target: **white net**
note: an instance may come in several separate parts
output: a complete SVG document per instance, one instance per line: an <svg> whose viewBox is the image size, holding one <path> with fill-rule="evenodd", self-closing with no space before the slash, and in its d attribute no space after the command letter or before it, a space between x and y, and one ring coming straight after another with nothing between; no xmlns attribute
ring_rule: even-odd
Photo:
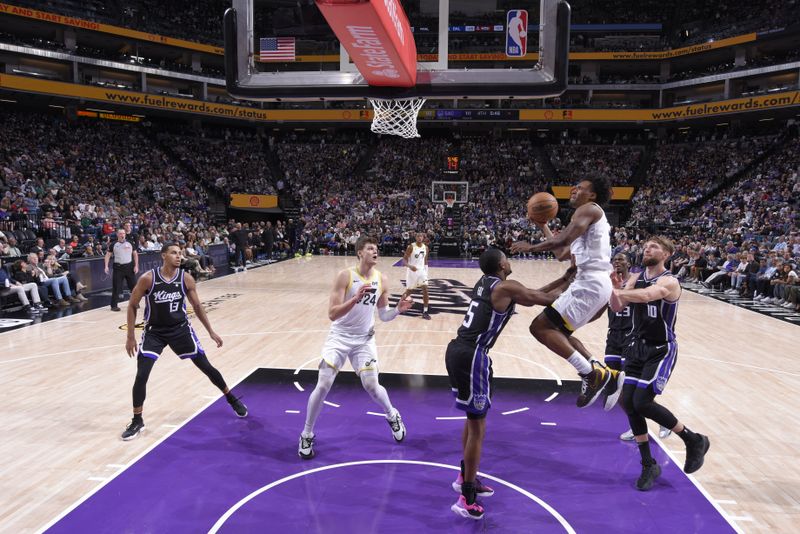
<svg viewBox="0 0 800 534"><path fill-rule="evenodd" d="M426 99L422 98L388 99L369 99L374 110L374 114L371 131L379 134L396 135L406 138L421 137L417 130L417 116Z"/></svg>

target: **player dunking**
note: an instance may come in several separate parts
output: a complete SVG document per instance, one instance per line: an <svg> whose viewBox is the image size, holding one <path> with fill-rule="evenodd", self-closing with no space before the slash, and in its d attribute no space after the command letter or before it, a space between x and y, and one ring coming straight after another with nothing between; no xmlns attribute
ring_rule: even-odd
<svg viewBox="0 0 800 534"><path fill-rule="evenodd" d="M415 237L415 242L409 245L406 250L403 258L407 266L406 279L406 290L403 295L403 299L407 297L416 289L421 288L423 295L423 311L422 318L428 320L432 319L429 313L428 272L429 248L424 242L425 237L425 233L417 233Z"/></svg>
<svg viewBox="0 0 800 534"><path fill-rule="evenodd" d="M677 345L675 330L678 303L682 290L677 280L663 263L675 252L671 241L661 236L653 236L645 243L643 257L645 272L631 275L626 282L615 272L612 276L614 287L610 302L611 310L621 311L630 303L633 321L632 340L626 355L625 368L626 375L622 395L622 403L626 412L641 455L642 471L636 483L637 489L645 491L650 489L661 472L661 468L652 457L648 439L646 419L650 419L673 431L684 441L686 448L685 473L692 473L701 468L710 444L709 439L704 435L692 432L667 409L655 402L655 396L663 392L677 360Z"/></svg>
<svg viewBox="0 0 800 534"><path fill-rule="evenodd" d="M142 415L147 383L152 368L165 347L169 346L180 359L189 359L220 389L235 412L240 417L245 417L248 412L244 404L231 393L219 371L211 365L188 319L186 311L186 299L190 302L196 315L218 347L222 347L223 341L213 330L196 291L196 284L192 276L180 268L181 250L177 244L167 243L161 247L162 266L144 273L139 279L132 292L127 315L127 338L125 348L130 357L137 356L137 372L133 388L133 419L120 437L124 440L133 440L145 427ZM144 317L145 328L137 351L135 335L136 314L143 296L147 298Z"/></svg>
<svg viewBox="0 0 800 534"><path fill-rule="evenodd" d="M395 440L399 442L405 438L406 430L399 412L392 406L386 389L379 384L377 352L374 336L374 315L377 308L379 318L386 323L409 309L414 301L401 299L393 310L388 304L387 277L375 269L378 256L378 240L369 236L361 236L356 243L355 249L359 262L356 267L343 270L337 274L329 302L328 316L333 321L330 332L323 348L316 387L309 396L305 424L299 440L298 455L304 459L311 459L315 453L313 447L315 436L313 430L324 401L333 384L338 373L348 359L366 391L383 409Z"/></svg>
<svg viewBox="0 0 800 534"><path fill-rule="evenodd" d="M616 312L609 307L608 312L608 330L605 351L604 362L610 369L622 370L625 363L625 354L630 343L633 328L631 307L630 303L621 310ZM623 253L617 253L612 260L612 264L615 274L622 280L627 280L630 275L630 259ZM634 441L633 431L629 429L619 436L622 441ZM659 437L666 438L671 434L671 429L660 427Z"/></svg>
<svg viewBox="0 0 800 534"><path fill-rule="evenodd" d="M512 272L510 263L502 251L491 247L481 254L479 264L484 274L474 286L471 303L455 338L448 345L445 358L452 391L456 398L456 406L466 412L467 417L462 434L463 459L459 476L451 486L462 495L450 509L465 518L480 519L484 514L484 508L476 501L477 497L493 496L494 490L482 483L476 476L481 455L486 423L486 416L491 404L492 386L492 361L488 354L514 312L515 303L525 306L550 305L556 299L556 294L568 286L574 268L569 269L563 277L538 290L529 289L518 282L506 279Z"/></svg>
<svg viewBox="0 0 800 534"><path fill-rule="evenodd" d="M607 393L605 409L610 410L618 400L625 373L608 368L597 360L592 359L580 341L573 337L573 332L598 317L608 303L612 289L610 277L611 265L610 226L601 207L610 197L611 189L606 178L599 177L580 181L571 191L570 204L575 210L569 225L555 237L544 223L539 225L548 239L535 245L523 242L513 243L511 253L533 253L552 251L560 261L573 256L578 270L575 280L570 286L552 305L547 307L532 323L530 329L536 339L575 367L582 380L581 393L577 400L577 406L582 408L591 405L603 392Z"/></svg>

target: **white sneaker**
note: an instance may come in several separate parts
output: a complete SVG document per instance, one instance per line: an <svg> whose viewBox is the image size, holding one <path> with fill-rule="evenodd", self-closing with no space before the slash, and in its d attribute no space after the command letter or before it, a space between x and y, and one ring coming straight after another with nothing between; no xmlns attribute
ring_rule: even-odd
<svg viewBox="0 0 800 534"><path fill-rule="evenodd" d="M790 309L794 308L795 305L793 303L789 302L788 302L782 306L785 307L783 308Z"/></svg>
<svg viewBox="0 0 800 534"><path fill-rule="evenodd" d="M634 435L631 429L630 429L620 435L618 439L625 441L634 441Z"/></svg>
<svg viewBox="0 0 800 534"><path fill-rule="evenodd" d="M298 453L301 458L306 459L310 459L314 457L313 443L315 438L313 434L308 437L304 437L301 433L299 443Z"/></svg>
<svg viewBox="0 0 800 534"><path fill-rule="evenodd" d="M664 439L670 436L672 433L671 429L661 426L659 428L659 438Z"/></svg>
<svg viewBox="0 0 800 534"><path fill-rule="evenodd" d="M402 442L406 435L406 429L401 417L399 411L395 410L393 418L389 419L387 417L387 422L391 429L393 437L397 442Z"/></svg>

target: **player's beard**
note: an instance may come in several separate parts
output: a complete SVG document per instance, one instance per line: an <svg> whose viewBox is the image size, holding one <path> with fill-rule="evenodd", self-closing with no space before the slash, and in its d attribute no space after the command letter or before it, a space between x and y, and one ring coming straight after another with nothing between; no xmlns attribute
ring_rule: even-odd
<svg viewBox="0 0 800 534"><path fill-rule="evenodd" d="M651 257L643 259L643 265L647 267L651 267L656 265L661 262L658 258L651 256Z"/></svg>

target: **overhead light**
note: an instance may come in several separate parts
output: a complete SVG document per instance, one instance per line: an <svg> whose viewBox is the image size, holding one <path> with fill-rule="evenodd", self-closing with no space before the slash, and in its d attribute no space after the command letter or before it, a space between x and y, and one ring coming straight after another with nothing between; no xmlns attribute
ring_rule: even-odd
<svg viewBox="0 0 800 534"><path fill-rule="evenodd" d="M93 108L86 108L87 110L92 111L104 113L116 113L112 110L109 110Z"/></svg>
<svg viewBox="0 0 800 534"><path fill-rule="evenodd" d="M17 101L16 100L6 99L0 99L0 101L4 102L13 103L17 103Z"/></svg>
<svg viewBox="0 0 800 534"><path fill-rule="evenodd" d="M135 114L130 114L135 117L145 118L145 115Z"/></svg>
<svg viewBox="0 0 800 534"><path fill-rule="evenodd" d="M550 130L548 129L541 128L536 130L539 132L546 132Z"/></svg>
<svg viewBox="0 0 800 534"><path fill-rule="evenodd" d="M48 106L52 108L57 108L62 109L65 107L60 105L55 105L51 104Z"/></svg>
<svg viewBox="0 0 800 534"><path fill-rule="evenodd" d="M773 118L766 118L762 119L759 119L759 122L771 121L775 119Z"/></svg>
<svg viewBox="0 0 800 534"><path fill-rule="evenodd" d="M717 126L726 126L730 124L726 122L722 123L719 123L715 125Z"/></svg>

